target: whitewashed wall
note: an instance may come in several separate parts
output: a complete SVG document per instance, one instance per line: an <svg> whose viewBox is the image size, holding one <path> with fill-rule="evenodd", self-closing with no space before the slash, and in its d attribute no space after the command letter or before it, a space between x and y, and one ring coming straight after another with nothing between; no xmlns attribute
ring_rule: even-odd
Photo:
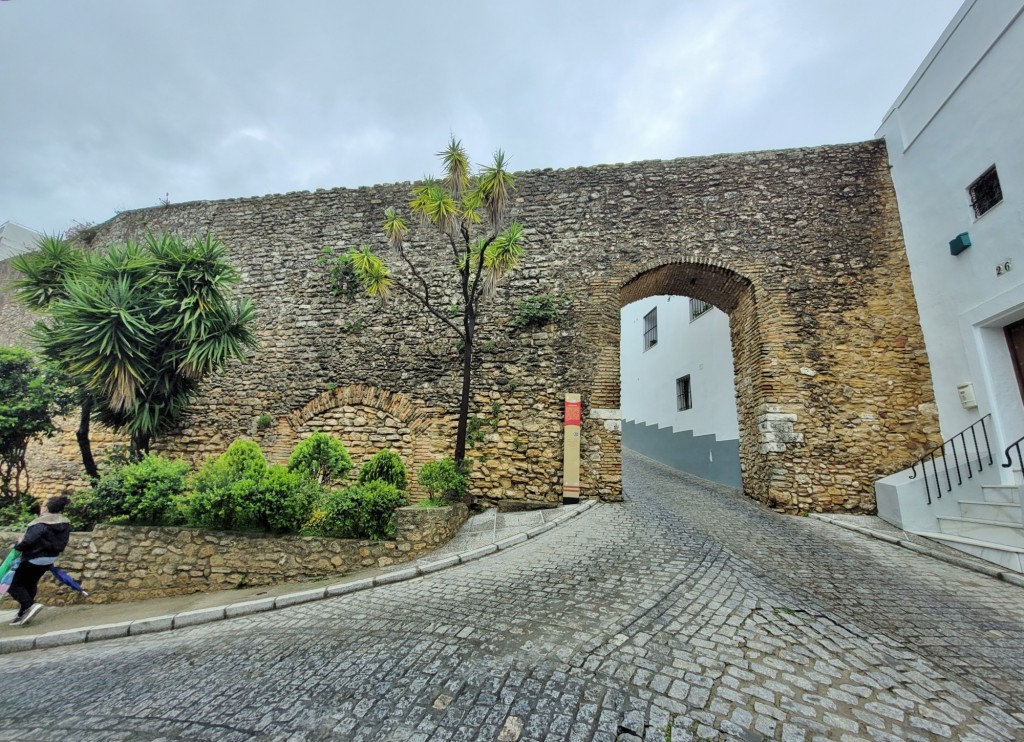
<svg viewBox="0 0 1024 742"><path fill-rule="evenodd" d="M622 309L620 348L622 389L623 445L696 475L732 485L739 483L738 432L733 365L728 315L714 308L691 322L689 298L680 296L656 296L628 305ZM683 411L677 409L676 379L685 375L690 375L693 408ZM657 306L658 344L644 351L644 316ZM635 426L648 426L646 431Z"/></svg>
<svg viewBox="0 0 1024 742"><path fill-rule="evenodd" d="M994 416L996 445L1001 447L1024 434L1024 409L1003 331L1004 326L1024 318L1024 37L1024 0L967 0L898 99L877 132L887 142L918 307L932 372L943 437L949 437L989 412ZM975 220L966 188L994 163L1003 191L1003 202ZM978 404L977 408L963 408L956 387L972 382ZM973 245L956 257L950 254L949 242L962 232L968 232ZM997 267L1009 262L1011 270L997 275Z"/></svg>

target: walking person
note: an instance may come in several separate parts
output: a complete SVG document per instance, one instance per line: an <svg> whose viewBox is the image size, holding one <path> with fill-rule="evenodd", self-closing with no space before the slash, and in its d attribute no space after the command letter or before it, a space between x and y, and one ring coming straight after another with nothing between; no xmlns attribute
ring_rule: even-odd
<svg viewBox="0 0 1024 742"><path fill-rule="evenodd" d="M14 545L21 552L20 563L15 572L8 593L21 606L17 615L11 626L26 626L44 606L35 602L39 579L47 572L68 545L72 525L61 513L70 501L65 495L50 498L40 506L40 516L29 524L23 537Z"/></svg>

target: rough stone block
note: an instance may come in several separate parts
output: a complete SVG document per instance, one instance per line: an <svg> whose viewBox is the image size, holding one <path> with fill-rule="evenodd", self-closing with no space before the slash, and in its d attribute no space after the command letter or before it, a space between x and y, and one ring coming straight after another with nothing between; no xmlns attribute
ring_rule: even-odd
<svg viewBox="0 0 1024 742"><path fill-rule="evenodd" d="M409 580L414 578L420 576L419 568L412 567L402 570L398 570L380 575L374 578L373 582L375 586L389 584Z"/></svg>
<svg viewBox="0 0 1024 742"><path fill-rule="evenodd" d="M88 628L80 628L68 630L50 632L37 636L34 647L38 649L55 647L83 643L87 640Z"/></svg>
<svg viewBox="0 0 1024 742"><path fill-rule="evenodd" d="M132 636L171 630L173 623L174 615L164 615L132 621L129 630L129 635Z"/></svg>
<svg viewBox="0 0 1024 742"><path fill-rule="evenodd" d="M449 557L442 559L420 566L420 573L427 574L439 571L456 565L460 563L459 555L454 555Z"/></svg>
<svg viewBox="0 0 1024 742"><path fill-rule="evenodd" d="M322 599L326 596L326 588L320 588L313 590L308 590L280 596L275 599L275 608L281 608L291 606Z"/></svg>
<svg viewBox="0 0 1024 742"><path fill-rule="evenodd" d="M526 533L520 533L513 536L498 541L494 544L499 550L508 548L524 542L528 540Z"/></svg>
<svg viewBox="0 0 1024 742"><path fill-rule="evenodd" d="M174 617L173 624L173 628L179 628L208 623L213 621L222 620L225 616L225 609L222 605L217 607L208 608L178 613Z"/></svg>
<svg viewBox="0 0 1024 742"><path fill-rule="evenodd" d="M1011 584L1013 584L1019 587L1024 587L1024 575L1016 572L1007 572L1005 571L1000 573L999 577L1003 580Z"/></svg>
<svg viewBox="0 0 1024 742"><path fill-rule="evenodd" d="M550 522L527 531L525 535L529 538L533 538L542 534L556 527L555 522Z"/></svg>
<svg viewBox="0 0 1024 742"><path fill-rule="evenodd" d="M492 553L496 552L498 548L494 543L459 555L460 561L464 563L475 560Z"/></svg>
<svg viewBox="0 0 1024 742"><path fill-rule="evenodd" d="M108 624L89 627L88 633L86 641L91 642L124 637L129 635L131 622L121 622L119 623Z"/></svg>
<svg viewBox="0 0 1024 742"><path fill-rule="evenodd" d="M33 649L35 642L35 636L29 636L15 637L0 639L0 654L6 654L30 650Z"/></svg>
<svg viewBox="0 0 1024 742"><path fill-rule="evenodd" d="M374 584L373 578L364 578L327 587L325 592L327 597L335 597L346 594L372 588Z"/></svg>

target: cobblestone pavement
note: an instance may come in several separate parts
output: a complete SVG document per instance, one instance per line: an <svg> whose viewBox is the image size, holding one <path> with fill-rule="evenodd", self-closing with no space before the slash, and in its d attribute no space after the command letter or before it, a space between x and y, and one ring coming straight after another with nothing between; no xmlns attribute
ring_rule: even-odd
<svg viewBox="0 0 1024 742"><path fill-rule="evenodd" d="M0 737L7 739L104 739L601 740L936 740L1011 740L1024 738L1024 590L813 519L782 516L733 493L715 491L626 452L626 504L601 506L519 547L443 572L357 594L165 634L0 657Z"/></svg>

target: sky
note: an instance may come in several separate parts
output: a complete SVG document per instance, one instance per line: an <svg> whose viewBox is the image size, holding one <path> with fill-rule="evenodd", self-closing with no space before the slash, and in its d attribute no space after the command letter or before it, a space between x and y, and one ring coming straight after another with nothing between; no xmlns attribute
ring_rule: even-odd
<svg viewBox="0 0 1024 742"><path fill-rule="evenodd" d="M557 168L857 141L872 139L887 111L961 5L961 0L518 0L514 3L398 0L216 0L0 0L0 222L12 221L48 234L109 219L119 211L170 203L415 180L439 170L436 154L453 134L464 143L475 163L489 162L495 149L504 149L514 170Z"/></svg>

